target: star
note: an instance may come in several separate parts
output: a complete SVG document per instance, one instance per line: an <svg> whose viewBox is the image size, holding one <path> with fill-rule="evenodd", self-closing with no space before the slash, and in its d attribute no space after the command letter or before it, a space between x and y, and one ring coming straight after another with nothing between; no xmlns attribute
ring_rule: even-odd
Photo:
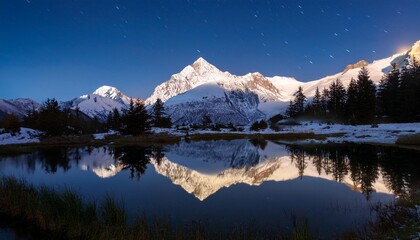
<svg viewBox="0 0 420 240"><path fill-rule="evenodd" d="M330 58L334 59L334 56L333 55L329 55Z"/></svg>
<svg viewBox="0 0 420 240"><path fill-rule="evenodd" d="M337 37L339 35L336 33L333 34Z"/></svg>
<svg viewBox="0 0 420 240"><path fill-rule="evenodd" d="M201 53L201 51L199 49L195 50L199 53Z"/></svg>
<svg viewBox="0 0 420 240"><path fill-rule="evenodd" d="M120 10L119 6L117 5L114 7L118 10Z"/></svg>
<svg viewBox="0 0 420 240"><path fill-rule="evenodd" d="M346 52L350 53L351 51L348 49L346 49Z"/></svg>

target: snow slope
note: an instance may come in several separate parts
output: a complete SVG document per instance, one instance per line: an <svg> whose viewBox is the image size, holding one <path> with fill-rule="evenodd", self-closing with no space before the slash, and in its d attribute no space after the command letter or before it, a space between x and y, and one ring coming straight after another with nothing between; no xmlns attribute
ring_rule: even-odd
<svg viewBox="0 0 420 240"><path fill-rule="evenodd" d="M66 107L73 109L79 108L79 110L87 115L92 118L97 117L101 121L105 121L109 113L113 111L115 108L121 111L122 109L126 108L129 103L131 99L123 94L117 89L113 87L107 86L102 86L96 90L91 94L87 94L62 103L61 106Z"/></svg>
<svg viewBox="0 0 420 240"><path fill-rule="evenodd" d="M257 95L251 92L233 91L227 91L215 83L210 84L203 84L189 91L172 98L166 102L165 106L169 115L175 124L180 124L184 123L189 124L198 124L202 123L202 119L206 115L210 116L213 122L225 124L233 123L241 125L244 125L261 118L264 118L264 114L258 110L258 105L259 101Z"/></svg>
<svg viewBox="0 0 420 240"><path fill-rule="evenodd" d="M172 75L169 80L156 87L153 93L145 102L147 104L153 104L158 98L167 103L168 112L172 113L171 117L174 122L201 123L202 115L209 114L213 120L222 123L227 123L246 124L257 119L265 117L265 114L257 107L261 104L270 103L284 104L279 100L283 98L280 92L271 81L259 73L250 73L243 76L237 76L233 75L228 72L222 72L202 58L200 58L192 64L184 68L180 73ZM185 119L181 116L193 116L189 119ZM224 112L226 117L222 116Z"/></svg>
<svg viewBox="0 0 420 240"><path fill-rule="evenodd" d="M0 112L2 112L5 114L13 114L21 118L21 117L25 116L28 110L33 109L31 108L38 109L41 105L35 101L31 99L23 98L17 98L19 99L14 99L8 100L0 99Z"/></svg>

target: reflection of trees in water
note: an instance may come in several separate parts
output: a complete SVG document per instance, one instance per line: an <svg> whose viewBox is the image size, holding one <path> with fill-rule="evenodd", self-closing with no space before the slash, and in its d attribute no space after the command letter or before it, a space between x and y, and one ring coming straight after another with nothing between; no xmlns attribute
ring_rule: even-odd
<svg viewBox="0 0 420 240"><path fill-rule="evenodd" d="M123 169L126 170L128 169L130 172L130 177L132 178L136 177L138 179L143 175L147 168L147 164L151 161L150 160L149 156L151 152L149 148L140 147L134 146L129 146L125 147L114 147L114 153L115 159L119 160L119 163L123 165Z"/></svg>
<svg viewBox="0 0 420 240"><path fill-rule="evenodd" d="M130 177L139 179L143 175L147 168L147 164L150 162L150 158L153 158L159 165L165 156L164 151L162 146L156 146L148 148L135 146L125 147L113 147L105 146L97 148L98 147L87 147L76 148L60 147L50 147L40 149L31 153L4 158L12 161L16 165L24 168L29 173L34 173L38 162L46 173L55 173L61 169L65 172L71 169L72 164L78 165L83 158L88 158L92 157L99 152L110 155L115 159L114 163L123 165L122 169L126 169L130 170ZM0 155L0 162L2 159Z"/></svg>
<svg viewBox="0 0 420 240"><path fill-rule="evenodd" d="M383 170L383 177L388 188L393 189L396 194L402 197L415 197L414 195L420 195L420 152L412 150L399 151L399 149L394 149L394 148L387 151L382 150L378 152L378 156L382 159L381 166ZM418 200L420 196L416 196Z"/></svg>
<svg viewBox="0 0 420 240"><path fill-rule="evenodd" d="M125 147L115 147L113 152L115 158L119 163L123 165L123 170L130 170L130 177L132 178L136 177L138 179L144 174L152 157L158 164L160 164L164 156L163 148L159 146L155 146L146 148L147 147L131 146Z"/></svg>
<svg viewBox="0 0 420 240"><path fill-rule="evenodd" d="M291 159L299 170L300 176L303 176L305 168L310 161L321 175L323 170L327 175L332 175L336 181L342 182L345 176L350 173L350 177L355 186L359 186L361 190L368 199L374 190L373 185L381 172L386 187L400 197L412 197L412 195L419 192L418 187L420 183L420 152L412 150L393 148L387 148L367 145L325 146L306 146L288 145L287 148L291 156Z"/></svg>
<svg viewBox="0 0 420 240"><path fill-rule="evenodd" d="M59 147L61 148L46 148L41 151L38 152L38 157L43 169L47 172L49 173L53 173L57 172L57 170L61 168L65 172L71 168L68 148L63 148Z"/></svg>

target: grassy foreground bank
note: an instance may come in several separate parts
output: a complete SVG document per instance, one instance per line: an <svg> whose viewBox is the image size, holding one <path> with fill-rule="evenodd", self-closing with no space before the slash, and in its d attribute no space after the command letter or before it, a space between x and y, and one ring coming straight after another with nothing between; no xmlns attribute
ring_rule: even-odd
<svg viewBox="0 0 420 240"><path fill-rule="evenodd" d="M125 211L121 204L108 197L99 203L93 202L87 203L79 196L68 189L59 192L47 187L37 187L30 185L24 181L9 177L1 177L0 182L0 217L9 219L21 228L26 226L30 234L36 239L146 239L244 239L312 239L307 225L294 224L294 228L288 236L280 233L268 233L257 230L251 226L245 226L232 229L225 233L213 232L207 232L204 225L194 222L180 229L175 229L165 220L150 221L144 217L139 218L132 223L128 223Z"/></svg>

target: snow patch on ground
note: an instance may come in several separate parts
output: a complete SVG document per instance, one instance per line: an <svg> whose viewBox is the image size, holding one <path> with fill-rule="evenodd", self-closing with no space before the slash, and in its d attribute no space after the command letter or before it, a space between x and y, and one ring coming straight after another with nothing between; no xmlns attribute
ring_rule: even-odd
<svg viewBox="0 0 420 240"><path fill-rule="evenodd" d="M307 132L312 132L316 134L327 134L342 133L343 136L329 137L325 140L317 141L323 143L329 142L340 143L346 142L363 143L375 143L394 144L400 136L409 135L417 133L420 133L420 123L404 123L382 124L378 124L376 128L371 125L359 125L355 126L351 125L344 125L338 124L330 125L319 123L306 123L302 125L285 127L282 132L290 132L294 133ZM311 139L306 141L312 141Z"/></svg>
<svg viewBox="0 0 420 240"><path fill-rule="evenodd" d="M96 140L100 140L105 139L106 136L111 135L115 135L120 133L117 131L111 130L105 133L101 133L93 134L94 139Z"/></svg>
<svg viewBox="0 0 420 240"><path fill-rule="evenodd" d="M15 144L19 144L30 143L39 142L39 136L42 132L33 129L27 128L21 128L19 132L14 135L10 133L4 133L0 134L0 145ZM0 132L2 132L2 129L0 129Z"/></svg>
<svg viewBox="0 0 420 240"><path fill-rule="evenodd" d="M324 140L307 139L299 142L306 143L344 143L348 142L359 143L370 143L391 144L395 144L397 139L401 136L420 133L420 123L404 123L382 124L372 127L372 125L359 125L355 126L351 125L333 124L310 122L305 122L300 125L286 126L280 126L281 130L277 132L270 129L266 129L258 132L250 131L248 126L244 131L233 132L228 129L221 129L221 131L201 130L185 130L167 129L153 128L151 132L158 133L165 133L180 136L196 134L221 134L225 133L234 134L274 134L297 133L308 133L332 135L337 134L337 136L328 137Z"/></svg>

